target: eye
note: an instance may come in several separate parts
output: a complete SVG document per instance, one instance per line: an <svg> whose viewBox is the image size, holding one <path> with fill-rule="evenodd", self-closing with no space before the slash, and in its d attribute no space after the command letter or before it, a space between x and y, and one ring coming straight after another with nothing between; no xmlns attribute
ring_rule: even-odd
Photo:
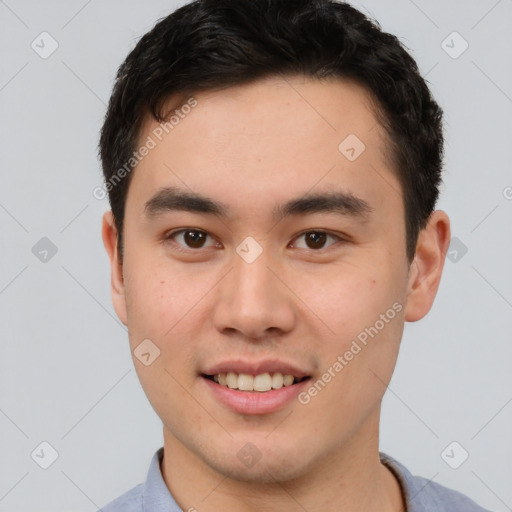
<svg viewBox="0 0 512 512"><path fill-rule="evenodd" d="M303 233L296 238L292 246L302 248L316 250L324 249L326 244L329 239L334 240L334 242L342 240L341 237L328 233L324 231L309 231ZM295 241L299 240L300 238L304 238L305 246L296 243Z"/></svg>
<svg viewBox="0 0 512 512"><path fill-rule="evenodd" d="M195 229L181 229L183 230L176 231L166 235L165 239L173 241L183 248L188 249L199 249L207 247L214 247L220 245L207 233L203 231ZM213 239L209 246L205 244L208 238Z"/></svg>

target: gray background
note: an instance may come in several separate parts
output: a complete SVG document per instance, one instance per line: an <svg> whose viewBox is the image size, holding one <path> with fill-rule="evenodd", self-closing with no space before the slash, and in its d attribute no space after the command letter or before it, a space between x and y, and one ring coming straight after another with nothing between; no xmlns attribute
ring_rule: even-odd
<svg viewBox="0 0 512 512"><path fill-rule="evenodd" d="M108 260L100 238L100 217L109 204L93 197L92 190L102 184L95 146L117 67L142 34L179 4L171 1L72 0L68 2L0 0L0 155L1 159L0 222L2 249L0 253L0 444L0 511L93 511L144 479L151 455L162 443L161 425L139 385L131 360L126 331L115 315L110 300ZM510 365L512 358L512 248L511 235L512 193L511 152L512 132L512 0L452 1L403 0L391 1L366 0L352 3L375 16L386 30L397 34L413 53L446 115L446 176L439 207L450 213L454 237L437 300L427 319L407 326L397 368L384 400L380 448L405 464L411 471L464 492L484 506L495 511L512 510L512 387ZM39 466L52 461L49 449L39 445L46 440L59 454L48 470ZM470 457L457 469L450 468L461 461L465 449ZM54 41L59 44L55 52L46 56ZM58 250L54 256L48 244L47 237ZM466 40L470 47L459 56Z"/></svg>

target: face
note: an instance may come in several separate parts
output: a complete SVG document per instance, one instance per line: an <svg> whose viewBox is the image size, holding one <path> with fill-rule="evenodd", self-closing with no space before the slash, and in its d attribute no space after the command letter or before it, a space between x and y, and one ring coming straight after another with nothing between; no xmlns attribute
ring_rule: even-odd
<svg viewBox="0 0 512 512"><path fill-rule="evenodd" d="M151 137L156 143L135 169L125 204L124 259L121 272L115 247L115 230L107 214L104 223L104 240L110 239L114 304L118 315L128 327L131 348L146 364L134 354L134 364L147 397L164 424L164 440L214 470L241 480L260 481L294 478L334 462L338 453L353 457L361 446L377 442L380 403L394 368L415 277L406 258L404 212L400 184L384 156L387 140L373 113L366 91L351 82L336 80L322 82L298 77L285 80L276 78L215 92L203 92L193 96L197 102L166 135L155 121L147 121L140 136L141 145Z"/></svg>

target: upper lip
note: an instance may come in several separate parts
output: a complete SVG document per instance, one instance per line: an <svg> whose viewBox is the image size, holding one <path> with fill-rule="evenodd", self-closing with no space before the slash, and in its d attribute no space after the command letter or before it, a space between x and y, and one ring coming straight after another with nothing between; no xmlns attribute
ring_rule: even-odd
<svg viewBox="0 0 512 512"><path fill-rule="evenodd" d="M279 372L285 375L291 375L297 378L310 377L310 373L303 371L296 365L275 359L258 361L248 361L237 359L239 360L223 361L210 366L202 372L205 375L216 375L223 373L233 372L238 374L242 373L252 375L257 375L267 373L274 373Z"/></svg>

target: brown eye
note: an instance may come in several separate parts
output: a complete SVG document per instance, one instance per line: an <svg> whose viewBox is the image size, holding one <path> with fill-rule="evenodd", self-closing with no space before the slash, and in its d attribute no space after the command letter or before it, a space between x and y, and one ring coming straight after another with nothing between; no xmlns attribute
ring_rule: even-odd
<svg viewBox="0 0 512 512"><path fill-rule="evenodd" d="M297 237L292 245L299 248L316 250L320 250L332 245L336 242L342 240L341 238L335 235L322 231L309 231L303 233ZM301 243L297 242L302 239L305 241ZM328 243L330 238L333 242Z"/></svg>
<svg viewBox="0 0 512 512"><path fill-rule="evenodd" d="M192 249L200 249L210 247L214 247L217 245L215 240L207 233L203 231L194 229L183 229L170 234L166 238L166 240L171 240L178 246L180 250ZM208 238L212 241L207 242Z"/></svg>
<svg viewBox="0 0 512 512"><path fill-rule="evenodd" d="M183 235L185 243L192 248L201 248L206 240L206 233L198 231L185 231Z"/></svg>
<svg viewBox="0 0 512 512"><path fill-rule="evenodd" d="M322 249L326 241L327 237L326 233L320 232L310 232L305 234L306 245L307 244L309 248L314 249Z"/></svg>

